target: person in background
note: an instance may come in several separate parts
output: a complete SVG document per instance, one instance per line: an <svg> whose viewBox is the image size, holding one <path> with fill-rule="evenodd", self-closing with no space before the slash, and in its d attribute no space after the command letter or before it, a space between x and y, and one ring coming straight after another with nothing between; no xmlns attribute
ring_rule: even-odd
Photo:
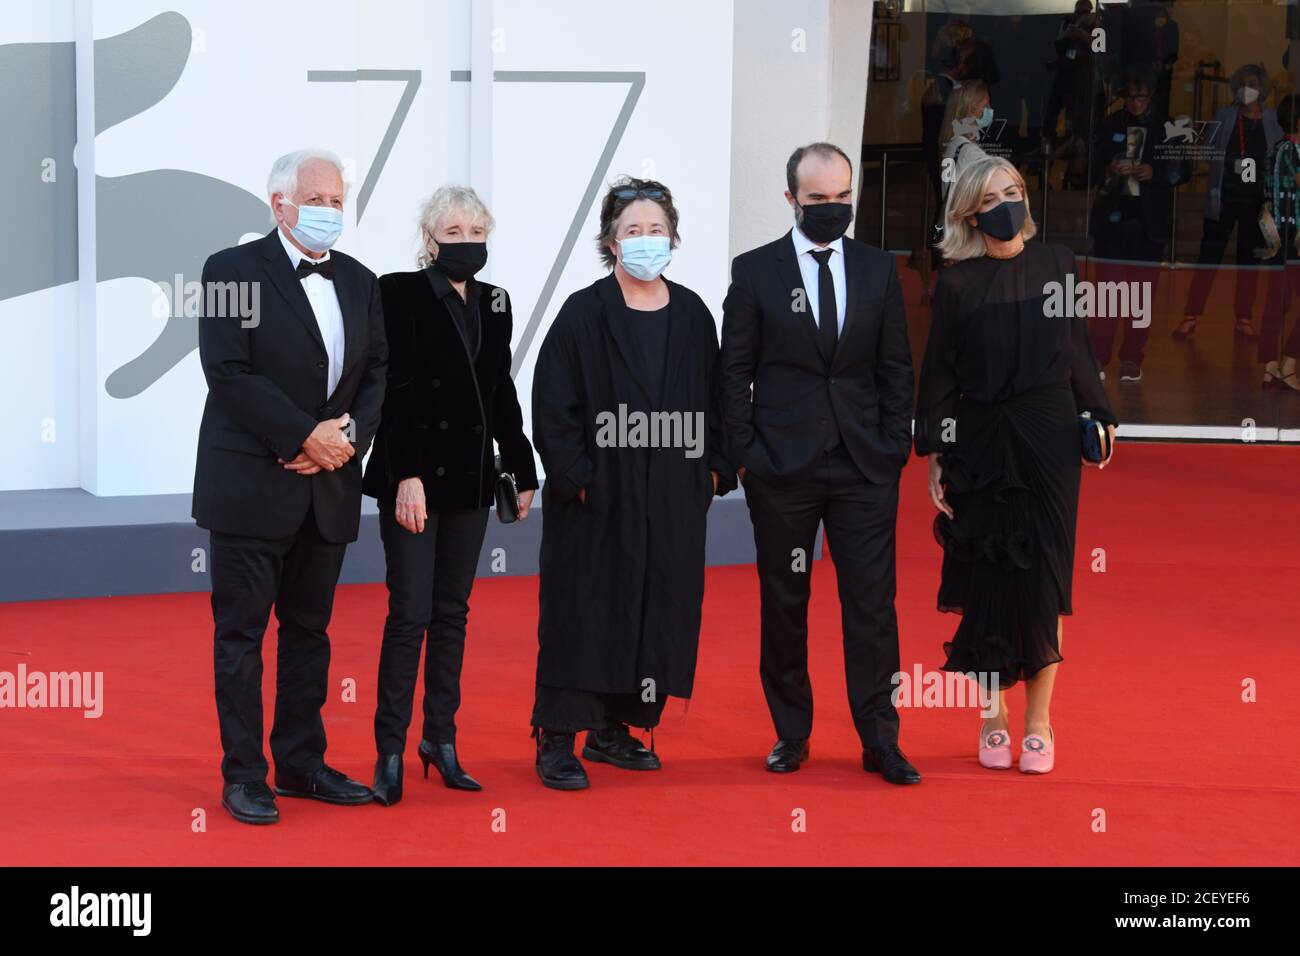
<svg viewBox="0 0 1300 956"><path fill-rule="evenodd" d="M1100 25L1098 16L1093 12L1091 0L1077 0L1072 13L1062 17L1054 43L1057 58L1047 66L1054 74L1052 84L1044 107L1042 135L1049 149L1058 146L1056 130L1060 113L1064 110L1066 117L1066 127L1071 137L1080 137L1086 127L1088 112L1093 96L1093 40L1092 31Z"/></svg>
<svg viewBox="0 0 1300 956"><path fill-rule="evenodd" d="M960 62L960 45L948 30L946 38L942 30L936 48L940 61L940 70L927 84L923 94L921 110L922 122L922 142L927 174L932 186L934 207L930 225L936 235L943 220L943 198L947 191L942 178L943 140L942 125L951 93L961 85ZM941 259L931 242L931 267L936 270L941 267Z"/></svg>
<svg viewBox="0 0 1300 956"><path fill-rule="evenodd" d="M1120 34L1119 54L1121 72L1139 69L1148 71L1153 85L1151 107L1154 112L1164 114L1169 112L1173 72L1180 53L1180 26L1171 14L1172 3L1168 0L1144 0L1128 5L1109 5L1105 22L1111 32Z"/></svg>
<svg viewBox="0 0 1300 956"><path fill-rule="evenodd" d="M690 698L693 689L703 600L707 512L713 497L735 488L735 474L727 458L717 386L717 330L710 312L696 292L663 277L679 239L677 210L667 186L652 180L622 178L610 187L601 204L597 249L610 274L567 298L541 345L533 375L533 435L544 466L536 692L531 722L537 742L536 771L544 786L560 790L586 789L590 780L574 752L576 733L587 730L582 757L635 772L660 769L652 738L668 697ZM646 728L652 735L648 750L628 727Z"/></svg>
<svg viewBox="0 0 1300 956"><path fill-rule="evenodd" d="M993 43L984 37L969 32L959 51L959 70L963 79L979 79L990 89L1001 80L1001 74L997 64Z"/></svg>
<svg viewBox="0 0 1300 956"><path fill-rule="evenodd" d="M1287 135L1277 144L1271 167L1265 181L1268 208L1276 226L1281 243L1275 261L1282 267L1271 275L1258 348L1258 360L1264 364L1263 388L1275 387L1291 391L1300 391L1300 381L1297 377L1297 359L1300 355L1300 316L1292 325L1283 343L1286 314L1300 309L1300 254L1296 247L1300 224L1300 99L1291 94L1283 100L1277 111L1278 122Z"/></svg>
<svg viewBox="0 0 1300 956"><path fill-rule="evenodd" d="M943 669L996 681L1000 691L996 715L985 719L979 732L978 762L991 769L1009 769L1013 759L1005 689L1022 680L1026 683L1025 734L1020 744L1020 771L1045 774L1053 769L1055 748L1049 709L1061 650L1063 615L1071 614L1072 577L1082 457L1079 418L1083 411L1106 425L1106 445L1112 449L1116 420L1103 389L1084 317L1047 307L1049 289L1064 289L1077 264L1068 247L1028 241L1037 230L1027 208L1025 182L1011 162L993 157L969 166L955 184L948 206L942 250L952 264L940 275L920 378L915 427L916 454L929 460L929 493L938 510L933 529L943 551L938 610L961 614Z"/></svg>
<svg viewBox="0 0 1300 956"><path fill-rule="evenodd" d="M952 184L967 165L989 156L979 145L982 134L992 125L994 116L987 85L980 79L963 82L950 96L939 132L942 158L942 198L946 201Z"/></svg>
<svg viewBox="0 0 1300 956"><path fill-rule="evenodd" d="M456 724L469 601L495 490L494 443L499 444L502 470L516 476L520 518L527 518L537 483L532 446L523 431L522 414L511 375L512 308L505 289L475 278L488 259L487 241L495 221L473 188L448 184L437 189L420 209L420 270L384 275L379 282L390 349L387 395L375 448L365 471L365 493L377 499L390 603L382 637L374 727L377 756L373 789L379 803L392 806L402 798L404 752L422 646L425 654L422 734L418 750L426 778L432 765L448 788L476 791L482 786L461 767L456 746Z"/></svg>
<svg viewBox="0 0 1300 956"><path fill-rule="evenodd" d="M1217 158L1210 162L1209 185L1198 264L1218 266L1222 263L1230 236L1236 231L1235 336L1247 339L1256 337L1252 322L1257 276L1255 251L1265 245L1258 222L1265 198L1264 185L1273 149L1284 135L1275 111L1262 105L1270 87L1267 73L1261 65L1249 64L1238 68L1229 79L1234 102L1216 111L1214 121L1218 128L1210 144ZM1185 318L1172 333L1174 341L1186 341L1194 335L1219 269L1213 267L1194 270L1185 307Z"/></svg>
<svg viewBox="0 0 1300 956"><path fill-rule="evenodd" d="M1108 115L1098 126L1092 150L1092 180L1100 184L1089 218L1096 258L1095 275L1098 282L1147 281L1151 290L1149 301L1154 302L1161 271L1158 266L1172 237L1175 188L1189 176L1189 163L1162 154L1165 116L1152 108L1154 85L1149 72L1135 69L1129 73L1123 85L1122 108ZM1134 317L1094 316L1090 322L1093 350L1103 374L1111 359L1119 323L1125 324L1119 353L1121 382L1141 382L1145 346L1150 334L1149 325L1134 325Z"/></svg>

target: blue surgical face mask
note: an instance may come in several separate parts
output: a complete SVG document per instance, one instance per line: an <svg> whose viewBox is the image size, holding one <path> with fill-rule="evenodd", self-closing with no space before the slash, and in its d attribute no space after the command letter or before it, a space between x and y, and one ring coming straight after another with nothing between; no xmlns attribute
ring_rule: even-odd
<svg viewBox="0 0 1300 956"><path fill-rule="evenodd" d="M298 222L290 231L292 236L304 247L313 252L322 253L330 249L340 236L343 228L343 216L341 211L327 206L300 206L284 198L283 202L298 209Z"/></svg>
<svg viewBox="0 0 1300 956"><path fill-rule="evenodd" d="M670 236L636 236L619 240L622 256L621 261L624 269L631 277L644 281L650 281L658 277L671 261Z"/></svg>
<svg viewBox="0 0 1300 956"><path fill-rule="evenodd" d="M991 124L994 118L994 112L991 107L985 107L980 115L976 120L977 124L980 129L987 129Z"/></svg>

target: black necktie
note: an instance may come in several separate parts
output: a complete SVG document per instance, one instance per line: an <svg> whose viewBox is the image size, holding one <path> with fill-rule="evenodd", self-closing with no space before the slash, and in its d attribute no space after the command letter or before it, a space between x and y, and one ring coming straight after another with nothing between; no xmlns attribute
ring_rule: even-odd
<svg viewBox="0 0 1300 956"><path fill-rule="evenodd" d="M317 261L303 257L299 262L296 269L296 276L300 279L313 274L321 276L327 280L332 281L334 277L334 261L332 257Z"/></svg>
<svg viewBox="0 0 1300 956"><path fill-rule="evenodd" d="M820 342L828 362L834 354L838 336L838 321L835 291L829 261L833 253L831 249L811 250L811 255L818 263L818 314Z"/></svg>

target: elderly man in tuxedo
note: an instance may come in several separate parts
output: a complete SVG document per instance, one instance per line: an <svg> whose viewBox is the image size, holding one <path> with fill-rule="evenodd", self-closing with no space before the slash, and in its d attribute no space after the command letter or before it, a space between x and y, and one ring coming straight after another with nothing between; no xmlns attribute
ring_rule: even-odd
<svg viewBox="0 0 1300 956"><path fill-rule="evenodd" d="M725 417L732 458L739 467L755 533L761 604L761 679L778 738L766 764L772 772L793 772L808 756L814 704L808 671L808 608L813 564L807 561L822 523L838 578L848 696L855 727L863 745L863 768L899 785L921 780L898 746L898 716L891 699L899 658L895 597L895 537L899 476L910 454L913 401L913 372L901 289L893 257L844 235L852 217L852 165L843 151L827 142L795 149L786 166L787 200L794 214L795 226L780 238L735 258L724 310L720 360Z"/></svg>
<svg viewBox="0 0 1300 956"><path fill-rule="evenodd" d="M270 743L275 765L275 793L339 804L368 803L371 790L324 763L326 739L320 711L326 701L330 650L327 628L345 548L358 535L363 458L378 425L385 390L387 347L376 275L351 257L330 249L341 232L347 191L339 158L324 150L304 150L281 157L272 167L267 190L277 227L262 239L214 253L203 267L204 309L199 325L200 359L209 388L199 433L193 502L196 524L210 532L211 601L215 627L215 690L222 745L223 805L241 823L264 824L278 821L276 800L265 780L269 769L263 752L262 643L272 607L278 620L276 703ZM233 283L250 285L254 316L225 314Z"/></svg>

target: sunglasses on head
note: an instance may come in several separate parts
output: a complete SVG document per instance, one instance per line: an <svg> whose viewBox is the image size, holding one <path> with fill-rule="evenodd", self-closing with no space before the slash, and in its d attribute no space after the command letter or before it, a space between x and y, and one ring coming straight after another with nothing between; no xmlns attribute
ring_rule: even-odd
<svg viewBox="0 0 1300 956"><path fill-rule="evenodd" d="M613 191L614 198L621 200L633 200L641 198L656 200L665 198L665 190L655 187L623 187Z"/></svg>

